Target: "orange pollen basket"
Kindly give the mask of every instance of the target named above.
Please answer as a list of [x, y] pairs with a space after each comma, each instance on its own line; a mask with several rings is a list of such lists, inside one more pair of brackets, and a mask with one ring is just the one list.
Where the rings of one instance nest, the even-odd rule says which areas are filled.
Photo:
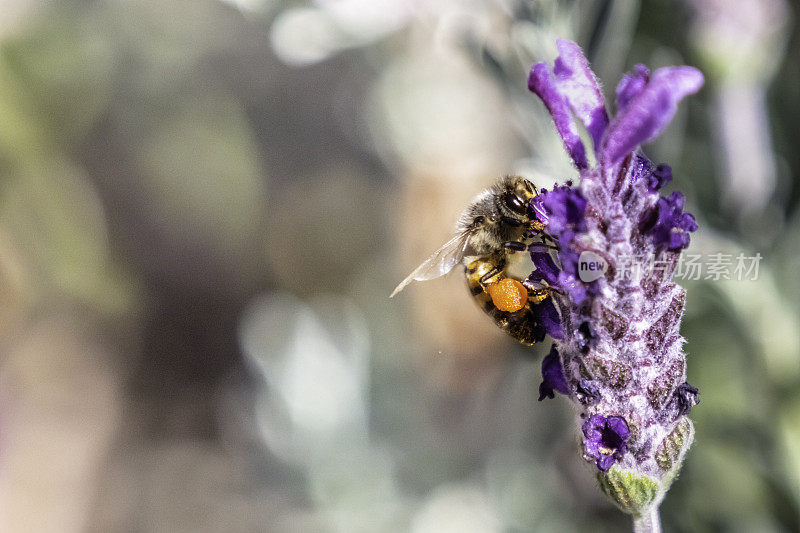
[[510, 278], [506, 278], [490, 284], [486, 287], [486, 291], [489, 295], [496, 308], [502, 311], [513, 312], [520, 310], [526, 305], [528, 298], [528, 290], [518, 281]]

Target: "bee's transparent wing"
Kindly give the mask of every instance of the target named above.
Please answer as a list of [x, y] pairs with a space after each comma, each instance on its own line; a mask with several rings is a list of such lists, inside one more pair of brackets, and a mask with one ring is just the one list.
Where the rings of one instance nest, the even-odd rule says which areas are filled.
[[434, 279], [442, 276], [448, 273], [463, 259], [465, 251], [469, 242], [471, 231], [465, 231], [458, 234], [432, 254], [427, 260], [420, 265], [406, 278], [396, 287], [390, 296], [390, 298], [394, 296], [413, 281], [424, 281]]

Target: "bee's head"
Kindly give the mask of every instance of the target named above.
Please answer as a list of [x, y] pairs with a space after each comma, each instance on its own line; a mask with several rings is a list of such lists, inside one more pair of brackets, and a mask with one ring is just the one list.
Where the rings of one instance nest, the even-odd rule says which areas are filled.
[[531, 212], [530, 203], [537, 193], [533, 184], [529, 181], [519, 176], [505, 176], [498, 181], [497, 190], [499, 203], [498, 207], [504, 215], [522, 221], [528, 221], [531, 217]]

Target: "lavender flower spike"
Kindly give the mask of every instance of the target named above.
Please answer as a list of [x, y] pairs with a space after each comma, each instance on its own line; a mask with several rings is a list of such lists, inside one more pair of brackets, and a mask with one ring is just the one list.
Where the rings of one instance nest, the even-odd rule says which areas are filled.
[[[543, 62], [533, 66], [528, 87], [544, 101], [580, 174], [580, 182], [544, 190], [532, 201], [531, 208], [559, 249], [555, 253], [541, 245], [530, 247], [535, 269], [528, 281], [550, 288], [561, 323], [560, 336], [543, 364], [542, 399], [564, 393], [579, 407], [583, 458], [593, 466], [601, 487], [620, 509], [634, 516], [637, 529], [658, 530], [657, 509], [672, 482], [693, 439], [694, 429], [687, 415], [699, 396], [697, 389], [686, 383], [684, 340], [678, 331], [685, 301], [685, 289], [670, 281], [681, 251], [689, 245], [691, 233], [698, 228], [693, 216], [684, 212], [684, 197], [679, 191], [663, 197], [658, 191], [673, 178], [669, 165], [652, 165], [638, 146], [655, 138], [669, 123], [681, 98], [700, 90], [703, 75], [692, 67], [667, 67], [652, 72], [640, 64], [617, 86], [617, 116], [609, 118], [599, 85], [576, 43], [559, 41], [560, 54], [552, 70]], [[589, 167], [569, 109], [583, 122], [594, 142], [596, 167]], [[655, 268], [632, 269], [630, 261], [640, 257]]]

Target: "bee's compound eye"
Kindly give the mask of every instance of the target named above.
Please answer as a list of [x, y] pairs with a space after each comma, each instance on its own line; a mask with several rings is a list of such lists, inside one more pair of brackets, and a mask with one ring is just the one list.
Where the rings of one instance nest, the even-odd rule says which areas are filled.
[[524, 216], [527, 212], [527, 207], [525, 204], [517, 195], [507, 191], [504, 195], [504, 201], [507, 206], [513, 211]]

